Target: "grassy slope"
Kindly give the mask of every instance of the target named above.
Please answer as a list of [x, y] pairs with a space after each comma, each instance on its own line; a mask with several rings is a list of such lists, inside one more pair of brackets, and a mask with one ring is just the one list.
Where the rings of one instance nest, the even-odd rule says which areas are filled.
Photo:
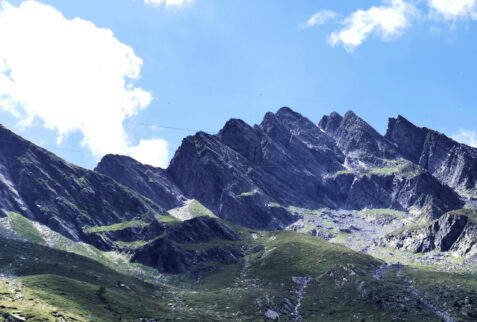
[[[137, 318], [147, 316], [157, 316], [161, 312], [167, 312], [166, 308], [152, 299], [157, 293], [153, 286], [130, 276], [121, 274], [94, 261], [74, 254], [55, 250], [43, 246], [18, 241], [6, 240], [1, 240], [0, 271], [8, 276], [15, 276], [14, 282], [19, 285], [23, 300], [14, 302], [16, 309], [10, 308], [3, 311], [23, 310], [25, 315], [38, 318], [47, 316], [51, 319], [58, 313], [66, 317], [74, 317], [84, 320], [97, 319], [112, 320], [120, 318]], [[105, 287], [104, 296], [97, 296], [100, 287]], [[13, 305], [2, 305], [8, 307]]]
[[107, 226], [98, 226], [88, 229], [88, 233], [96, 233], [114, 231], [122, 230], [128, 228], [141, 228], [145, 227], [150, 224], [149, 223], [139, 220], [135, 220], [131, 221], [127, 221], [120, 223]]
[[[14, 313], [19, 308], [24, 316], [40, 320], [54, 320], [58, 315], [77, 320], [127, 320], [145, 318], [219, 321], [238, 320], [253, 321], [264, 318], [267, 309], [279, 310], [287, 300], [293, 306], [297, 304], [296, 290], [300, 287], [291, 279], [295, 276], [307, 277], [311, 279], [303, 298], [300, 314], [305, 321], [325, 320], [330, 321], [357, 321], [416, 320], [437, 321], [435, 316], [418, 305], [418, 300], [403, 289], [399, 280], [393, 278], [378, 280], [372, 277], [373, 271], [382, 263], [369, 256], [356, 253], [342, 246], [328, 243], [318, 238], [292, 232], [256, 232], [256, 240], [252, 236], [252, 231], [229, 224], [244, 237], [241, 243], [248, 246], [247, 256], [234, 265], [224, 265], [216, 263], [206, 263], [198, 266], [196, 270], [213, 265], [217, 270], [209, 275], [205, 274], [199, 281], [186, 274], [169, 277], [167, 284], [159, 282], [152, 271], [137, 265], [137, 271], [123, 268], [129, 265], [123, 257], [91, 250], [77, 243], [61, 241], [62, 249], [71, 249], [93, 259], [40, 246], [45, 240], [28, 226], [28, 235], [35, 244], [2, 239], [0, 249], [0, 271], [17, 277], [10, 279], [0, 279], [0, 306], [4, 312]], [[8, 283], [16, 283], [15, 289], [21, 289], [22, 299], [13, 301], [18, 294], [10, 289]], [[186, 249], [200, 249], [205, 246], [189, 244]], [[153, 285], [143, 282], [135, 277], [157, 282]], [[265, 252], [253, 250], [258, 245], [264, 246]], [[220, 245], [222, 241], [211, 241], [210, 246]], [[99, 293], [100, 287], [104, 287], [104, 294]]]
[[453, 273], [443, 272], [427, 269], [406, 268], [404, 272], [413, 282], [416, 286], [434, 305], [438, 305], [451, 315], [465, 321], [473, 321], [477, 320], [477, 288], [477, 279], [474, 275], [467, 273]]
[[[171, 281], [179, 287], [191, 289], [191, 292], [183, 293], [181, 300], [186, 307], [201, 307], [207, 312], [216, 312], [219, 318], [226, 319], [256, 320], [265, 316], [265, 312], [269, 309], [279, 310], [288, 300], [293, 306], [297, 304], [296, 290], [300, 287], [293, 281], [293, 277], [309, 277], [311, 281], [306, 289], [300, 312], [304, 321], [315, 321], [319, 319], [329, 321], [384, 321], [394, 319], [411, 321], [415, 320], [439, 321], [434, 315], [422, 308], [405, 310], [409, 303], [416, 305], [418, 300], [403, 289], [399, 282], [390, 280], [377, 280], [372, 277], [372, 272], [383, 264], [369, 256], [354, 252], [342, 246], [331, 244], [317, 238], [292, 232], [266, 233], [257, 233], [257, 240], [251, 239], [249, 231], [241, 229], [244, 239], [249, 248], [246, 258], [236, 265], [216, 265], [217, 271], [197, 282], [191, 282], [186, 275], [177, 276]], [[263, 245], [267, 251], [262, 253], [252, 251], [256, 245]], [[378, 301], [381, 296], [387, 299], [391, 304]], [[290, 312], [287, 318], [294, 318]]]

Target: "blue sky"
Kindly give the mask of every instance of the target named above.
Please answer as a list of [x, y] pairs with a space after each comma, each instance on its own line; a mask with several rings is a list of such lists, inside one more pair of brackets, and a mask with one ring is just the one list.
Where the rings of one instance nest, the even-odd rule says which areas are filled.
[[[0, 91], [0, 122], [28, 139], [49, 149], [69, 161], [92, 169], [102, 154], [110, 152], [128, 154], [143, 161], [165, 166], [184, 137], [194, 132], [162, 128], [161, 126], [217, 132], [229, 118], [240, 118], [251, 124], [259, 123], [266, 112], [288, 105], [317, 123], [323, 115], [336, 111], [342, 114], [351, 109], [382, 133], [386, 130], [387, 118], [402, 114], [417, 125], [430, 127], [452, 136], [461, 133], [459, 139], [471, 144], [476, 144], [477, 66], [475, 55], [477, 48], [477, 0], [316, 1], [296, 0], [265, 1], [249, 0], [190, 0], [182, 4], [178, 0], [152, 5], [140, 0], [65, 1], [59, 0], [29, 1], [29, 7], [20, 1], [9, 0], [0, 11], [0, 62], [3, 58], [7, 67], [0, 70], [5, 85]], [[108, 99], [116, 93], [124, 99]], [[122, 68], [123, 73], [116, 73], [114, 68]], [[99, 27], [111, 30], [110, 35]]]

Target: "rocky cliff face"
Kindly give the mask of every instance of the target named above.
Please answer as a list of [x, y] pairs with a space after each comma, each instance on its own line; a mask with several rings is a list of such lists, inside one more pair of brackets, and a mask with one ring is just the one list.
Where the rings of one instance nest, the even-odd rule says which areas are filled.
[[[241, 245], [229, 243], [238, 241], [242, 238], [227, 225], [214, 218], [199, 217], [185, 222], [168, 230], [164, 236], [156, 239], [135, 251], [131, 261], [136, 262], [153, 267], [164, 273], [184, 273], [200, 263], [215, 262], [226, 264], [233, 264], [237, 262], [238, 258], [243, 257], [245, 249]], [[207, 245], [208, 242], [221, 240], [221, 246], [199, 247], [194, 246], [198, 244]]]
[[437, 220], [425, 225], [406, 227], [383, 237], [379, 242], [379, 246], [389, 247], [423, 253], [429, 252], [435, 250], [446, 252], [452, 252], [459, 256], [466, 257], [470, 257], [477, 254], [477, 212], [474, 210], [460, 210], [447, 213]]
[[[323, 131], [335, 141], [337, 145], [349, 159], [349, 163], [365, 162], [369, 162], [373, 164], [382, 164], [384, 159], [395, 159], [401, 157], [395, 146], [368, 124], [351, 111], [348, 111], [343, 118], [335, 112], [328, 116], [324, 116], [318, 125]], [[354, 166], [359, 167], [359, 163]]]
[[143, 220], [147, 222], [154, 222], [156, 214], [166, 214], [163, 209], [151, 201], [119, 184], [108, 176], [72, 165], [50, 153], [21, 138], [3, 127], [0, 127], [0, 207], [3, 212], [14, 211], [30, 219], [41, 223], [75, 241], [87, 241], [101, 245], [101, 241], [91, 240], [86, 231], [91, 227], [109, 225], [129, 220]]
[[416, 221], [431, 220], [437, 218], [445, 212], [462, 207], [464, 204], [459, 200], [459, 196], [452, 189], [447, 186], [442, 184], [426, 171], [419, 167], [411, 164], [403, 164], [398, 170], [377, 174], [371, 173], [355, 176], [347, 192], [346, 204], [350, 209], [379, 208], [387, 208], [408, 211], [417, 215]]
[[324, 117], [318, 126], [303, 116], [285, 107], [274, 113], [267, 113], [261, 123], [252, 127], [240, 120], [231, 119], [216, 136], [201, 132], [184, 139], [167, 170], [156, 169], [142, 165], [128, 158], [117, 156], [106, 156], [97, 167], [97, 171], [110, 176], [119, 182], [163, 205], [173, 206], [181, 203], [185, 199], [197, 199], [219, 217], [250, 228], [272, 230], [284, 228], [297, 219], [287, 210], [291, 206], [314, 209], [321, 208], [341, 209], [386, 208], [411, 211], [431, 219], [463, 205], [456, 193], [445, 184], [440, 182], [424, 168], [405, 159], [391, 141], [381, 135], [362, 119], [350, 111], [343, 117], [336, 113]]
[[413, 162], [420, 165], [426, 169], [435, 177], [443, 183], [458, 190], [463, 196], [477, 200], [477, 149], [459, 143], [438, 132], [425, 128], [417, 127], [401, 116], [397, 118], [390, 118], [389, 125], [385, 137], [396, 145], [399, 151], [404, 157]]
[[398, 150], [394, 143], [381, 135], [367, 123], [350, 110], [343, 117], [336, 113], [324, 116], [318, 125], [324, 133], [332, 139], [345, 155], [344, 165], [349, 171], [335, 176], [330, 184], [334, 184], [338, 176], [342, 182], [346, 178], [353, 181], [348, 188], [346, 183], [342, 183], [340, 188], [336, 187], [334, 191], [344, 191], [346, 198], [345, 205], [351, 209], [374, 208], [389, 208], [416, 212], [424, 215], [423, 219], [431, 219], [436, 218], [447, 211], [464, 206], [457, 194], [445, 184], [441, 183], [424, 168], [411, 162], [407, 162]]
[[178, 187], [174, 184], [165, 170], [147, 165], [142, 164], [131, 158], [126, 156], [114, 155], [106, 155], [96, 167], [95, 171], [103, 174], [115, 179], [119, 183], [128, 187], [153, 201], [158, 205], [168, 210], [177, 207], [182, 206], [185, 199], [183, 194]]
[[[0, 207], [4, 215], [13, 211], [44, 225], [75, 241], [83, 241], [103, 250], [121, 250], [133, 254], [133, 260], [169, 273], [186, 272], [200, 263], [214, 262], [231, 263], [243, 254], [238, 233], [218, 218], [201, 217], [182, 222], [185, 217], [172, 218], [164, 209], [190, 207], [194, 203], [201, 204], [200, 216], [213, 216], [203, 205], [220, 218], [239, 225], [260, 230], [283, 230], [307, 213], [309, 223], [316, 221], [315, 230], [337, 227], [336, 216], [318, 218], [317, 209], [324, 209], [324, 213], [344, 215], [341, 211], [353, 210], [355, 214], [368, 209], [397, 210], [403, 213], [407, 221], [428, 223], [406, 237], [389, 235], [386, 243], [396, 247], [424, 251], [435, 249], [452, 250], [464, 254], [473, 253], [476, 233], [474, 224], [468, 215], [440, 217], [452, 210], [462, 208], [464, 203], [452, 187], [461, 192], [474, 182], [473, 169], [475, 149], [461, 145], [433, 131], [418, 128], [400, 118], [392, 122], [385, 138], [351, 111], [343, 117], [336, 113], [324, 117], [318, 125], [288, 108], [281, 108], [278, 112], [266, 114], [260, 124], [252, 126], [233, 118], [215, 135], [200, 132], [184, 139], [167, 170], [141, 164], [129, 157], [114, 155], [105, 156], [93, 172], [70, 164], [0, 127]], [[335, 233], [350, 234], [350, 228]], [[444, 171], [449, 171], [452, 178], [444, 177]], [[457, 159], [452, 159], [451, 152], [455, 152]]]

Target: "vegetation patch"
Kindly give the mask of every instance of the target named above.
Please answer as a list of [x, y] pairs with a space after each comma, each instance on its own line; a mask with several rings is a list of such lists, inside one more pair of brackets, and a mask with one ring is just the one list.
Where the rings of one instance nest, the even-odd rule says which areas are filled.
[[156, 219], [161, 222], [164, 223], [179, 223], [180, 221], [176, 218], [172, 216], [156, 215]]
[[383, 168], [371, 168], [369, 171], [370, 174], [383, 175], [387, 175], [396, 173], [400, 171], [399, 167], [385, 167]]
[[129, 242], [117, 241], [116, 243], [119, 247], [124, 248], [134, 249], [139, 248], [147, 244], [148, 242], [149, 241], [144, 241], [140, 240], [140, 241]]
[[[178, 222], [191, 219], [198, 217], [210, 217], [217, 218], [214, 213], [207, 208], [198, 201], [194, 199], [185, 202], [184, 206], [176, 208], [169, 210], [171, 217], [174, 221]], [[162, 222], [167, 222], [166, 220]]]
[[21, 215], [14, 212], [9, 212], [9, 216], [10, 224], [13, 230], [21, 237], [31, 242], [43, 245], [45, 244], [45, 241], [40, 233], [36, 228], [31, 221]]
[[397, 218], [403, 218], [403, 217], [405, 213], [401, 211], [394, 210], [392, 209], [383, 208], [381, 209], [365, 209], [361, 211], [363, 214], [371, 216], [391, 216]]
[[204, 206], [198, 201], [194, 199], [190, 204], [189, 207], [189, 211], [192, 215], [194, 217], [206, 216], [209, 217], [216, 217], [209, 209]]
[[258, 192], [254, 190], [255, 191], [245, 192], [241, 193], [236, 196], [238, 197], [246, 197], [253, 196]]
[[90, 228], [86, 231], [89, 233], [97, 233], [115, 231], [122, 230], [128, 228], [143, 228], [149, 225], [150, 224], [140, 220], [132, 220], [134, 221], [129, 221], [115, 224], [106, 226], [98, 226]]
[[352, 174], [353, 172], [349, 170], [339, 170], [341, 171], [338, 171], [333, 175], [336, 176], [347, 174]]

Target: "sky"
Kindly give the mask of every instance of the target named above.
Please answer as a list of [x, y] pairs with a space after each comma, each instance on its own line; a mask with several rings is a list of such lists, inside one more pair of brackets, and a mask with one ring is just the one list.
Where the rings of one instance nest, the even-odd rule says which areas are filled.
[[432, 128], [469, 145], [477, 146], [477, 0], [292, 0], [87, 0], [75, 1], [53, 0], [0, 0], [0, 124], [71, 162], [90, 169], [107, 153], [125, 154], [150, 165], [166, 167], [184, 137], [200, 130], [214, 134], [231, 118], [240, 118], [250, 124], [260, 123], [265, 113], [287, 105], [317, 123], [323, 115], [336, 111], [342, 115], [351, 109], [384, 135], [389, 117], [402, 115], [417, 125]]

